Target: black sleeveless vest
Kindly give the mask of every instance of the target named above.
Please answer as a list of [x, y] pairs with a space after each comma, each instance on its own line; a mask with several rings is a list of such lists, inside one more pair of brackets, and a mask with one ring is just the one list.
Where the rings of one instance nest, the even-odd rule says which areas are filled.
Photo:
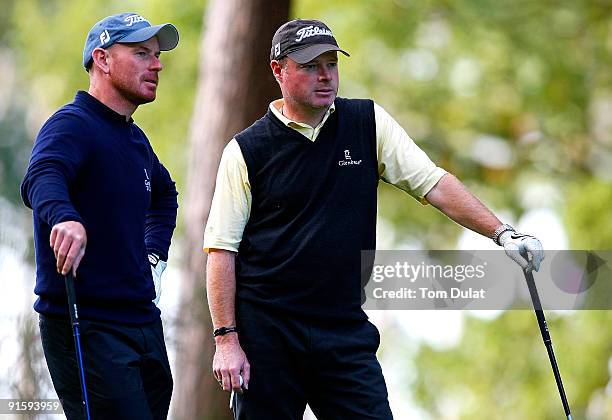
[[[337, 98], [335, 111], [331, 114], [314, 142], [282, 123], [270, 110], [251, 126], [236, 136], [247, 166], [252, 196], [251, 214], [245, 228], [236, 261], [237, 299], [290, 314], [312, 318], [364, 319], [365, 315], [361, 309], [362, 295], [361, 250], [375, 250], [378, 172], [377, 163], [374, 106], [372, 100], [353, 100]], [[370, 267], [365, 267], [365, 279], [369, 278]]]

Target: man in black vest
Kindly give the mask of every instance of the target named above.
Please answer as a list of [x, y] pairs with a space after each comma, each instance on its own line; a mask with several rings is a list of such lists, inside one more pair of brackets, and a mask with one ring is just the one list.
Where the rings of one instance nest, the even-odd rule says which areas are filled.
[[[392, 419], [382, 372], [375, 355], [380, 342], [378, 333], [361, 308], [361, 250], [375, 249], [376, 193], [379, 178], [400, 187], [424, 204], [430, 203], [461, 225], [494, 239], [520, 266], [538, 270], [543, 254], [540, 242], [532, 236], [516, 234], [511, 226], [503, 224], [452, 175], [435, 165], [386, 111], [370, 100], [350, 100], [336, 97], [338, 86], [337, 51], [349, 56], [338, 45], [330, 29], [320, 21], [293, 20], [280, 27], [272, 39], [271, 68], [284, 97], [271, 103], [266, 114], [228, 143], [221, 160], [213, 202], [205, 233], [204, 250], [208, 252], [207, 285], [216, 346], [212, 370], [223, 389], [236, 391], [231, 401], [237, 419], [302, 419], [307, 402], [319, 419]], [[519, 256], [524, 251], [531, 253], [531, 262]]]

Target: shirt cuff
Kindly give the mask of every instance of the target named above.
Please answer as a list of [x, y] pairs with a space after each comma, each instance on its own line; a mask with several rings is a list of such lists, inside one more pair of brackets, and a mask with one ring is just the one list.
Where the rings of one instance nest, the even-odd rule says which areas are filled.
[[432, 174], [428, 177], [426, 182], [413, 192], [417, 198], [422, 205], [428, 205], [429, 203], [425, 197], [431, 190], [440, 180], [448, 172], [442, 168], [436, 167]]
[[238, 252], [239, 243], [237, 244], [233, 242], [219, 238], [210, 238], [206, 237], [202, 248], [204, 252], [209, 253], [211, 249], [220, 249], [234, 252]]

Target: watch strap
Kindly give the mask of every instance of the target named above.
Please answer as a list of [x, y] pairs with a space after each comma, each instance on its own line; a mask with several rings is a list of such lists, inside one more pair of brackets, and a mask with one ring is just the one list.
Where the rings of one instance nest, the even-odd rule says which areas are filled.
[[499, 244], [499, 239], [501, 235], [505, 232], [510, 231], [515, 232], [515, 230], [511, 225], [507, 224], [502, 224], [495, 230], [492, 236], [493, 241], [498, 245], [501, 246], [500, 242]]

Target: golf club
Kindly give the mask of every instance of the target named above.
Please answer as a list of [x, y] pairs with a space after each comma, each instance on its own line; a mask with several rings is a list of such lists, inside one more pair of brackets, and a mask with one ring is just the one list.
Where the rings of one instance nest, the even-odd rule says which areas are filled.
[[65, 277], [65, 281], [68, 303], [71, 322], [75, 346], [75, 353], [78, 367], [82, 398], [83, 405], [85, 410], [87, 420], [90, 420], [90, 414], [84, 370], [80, 337], [78, 312], [76, 302], [76, 298], [74, 282], [74, 278], [71, 271]]
[[547, 323], [544, 315], [539, 297], [532, 272], [529, 270], [523, 270], [534, 307], [535, 313], [543, 340], [546, 347], [557, 385], [567, 419], [572, 420], [570, 409], [563, 386], [561, 377], [555, 357]]

